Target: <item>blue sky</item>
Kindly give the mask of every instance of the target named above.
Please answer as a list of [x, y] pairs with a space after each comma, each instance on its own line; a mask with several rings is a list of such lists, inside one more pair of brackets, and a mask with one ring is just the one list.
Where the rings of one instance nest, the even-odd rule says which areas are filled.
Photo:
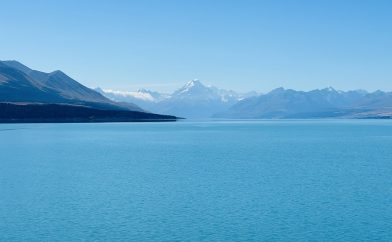
[[374, 0], [311, 0], [307, 1], [295, 0], [280, 1], [222, 0], [153, 1], [147, 0], [129, 1], [78, 1], [74, 0], [60, 1], [1, 1], [0, 26], [0, 60], [15, 59], [35, 69], [49, 71], [60, 69], [87, 86], [131, 90], [141, 87], [162, 91], [171, 91], [194, 78], [219, 87], [241, 91], [257, 90], [265, 92], [279, 86], [304, 90], [331, 86], [340, 89], [392, 90], [392, 1]]

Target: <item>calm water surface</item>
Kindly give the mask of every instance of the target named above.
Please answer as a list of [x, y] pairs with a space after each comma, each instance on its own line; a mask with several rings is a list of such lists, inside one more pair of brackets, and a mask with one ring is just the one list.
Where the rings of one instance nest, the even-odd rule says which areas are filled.
[[361, 240], [392, 241], [392, 121], [340, 121], [179, 122], [175, 123], [85, 124], [0, 124], [0, 241], [173, 241], [293, 241], [356, 241]]

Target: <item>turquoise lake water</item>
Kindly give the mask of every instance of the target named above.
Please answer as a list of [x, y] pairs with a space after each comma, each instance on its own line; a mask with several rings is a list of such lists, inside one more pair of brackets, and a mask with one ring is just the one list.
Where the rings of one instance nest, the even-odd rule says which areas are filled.
[[267, 121], [147, 123], [91, 124], [0, 124], [0, 241], [229, 241], [371, 241], [392, 241], [392, 121], [380, 120], [332, 120], [328, 121]]

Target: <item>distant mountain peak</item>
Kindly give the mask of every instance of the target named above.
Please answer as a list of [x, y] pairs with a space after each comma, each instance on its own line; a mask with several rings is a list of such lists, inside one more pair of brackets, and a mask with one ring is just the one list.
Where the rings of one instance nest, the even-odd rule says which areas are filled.
[[207, 92], [211, 92], [210, 87], [206, 86], [200, 81], [196, 79], [195, 79], [188, 82], [182, 87], [173, 93], [173, 96], [180, 95], [188, 95], [192, 93], [193, 94], [201, 94]]
[[282, 93], [288, 90], [282, 87], [278, 87], [280, 88], [276, 88], [270, 91], [269, 93], [271, 94], [275, 94]]
[[330, 86], [328, 87], [327, 87], [323, 89], [321, 89], [321, 91], [332, 92], [340, 92], [338, 91], [334, 88]]
[[198, 85], [202, 85], [203, 87], [203, 85], [200, 80], [196, 79], [194, 79], [190, 81], [184, 86], [191, 87], [196, 86]]

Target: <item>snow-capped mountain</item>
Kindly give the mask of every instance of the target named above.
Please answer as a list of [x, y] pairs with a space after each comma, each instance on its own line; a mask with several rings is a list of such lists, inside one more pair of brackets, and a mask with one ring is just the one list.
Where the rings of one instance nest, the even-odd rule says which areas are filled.
[[208, 118], [218, 112], [222, 112], [226, 110], [240, 99], [240, 95], [232, 91], [223, 90], [212, 86], [207, 86], [196, 80], [192, 80], [173, 93], [170, 98], [163, 100], [156, 105], [153, 111], [161, 113], [174, 113], [182, 117], [193, 118]]
[[104, 90], [97, 88], [96, 90], [112, 100], [123, 102], [130, 102], [136, 104], [145, 109], [154, 112], [169, 114], [175, 114], [182, 117], [189, 118], [208, 118], [216, 113], [220, 113], [225, 111], [234, 104], [245, 97], [233, 91], [229, 90], [220, 89], [216, 87], [204, 85], [203, 83], [198, 80], [191, 80], [182, 87], [170, 94], [163, 94], [143, 89], [141, 89], [135, 92], [126, 92], [110, 90]]
[[181, 99], [204, 100], [218, 100], [222, 102], [234, 102], [239, 101], [240, 95], [233, 91], [226, 90], [217, 88], [213, 86], [208, 86], [203, 84], [198, 80], [192, 80], [187, 83], [182, 87], [174, 92], [171, 96], [172, 99]]

